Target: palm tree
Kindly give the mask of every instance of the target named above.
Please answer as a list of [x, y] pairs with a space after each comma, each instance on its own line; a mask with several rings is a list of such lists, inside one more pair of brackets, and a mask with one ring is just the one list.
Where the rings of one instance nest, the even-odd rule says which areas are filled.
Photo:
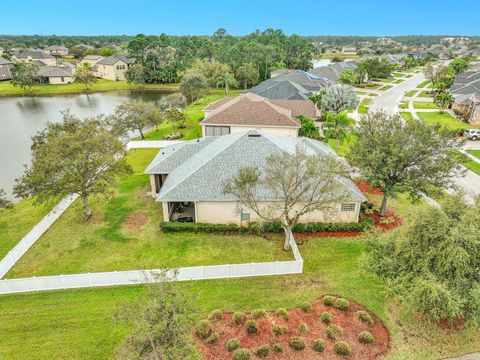
[[439, 107], [440, 107], [442, 112], [447, 108], [448, 108], [452, 105], [454, 101], [454, 98], [450, 93], [446, 92], [440, 92], [442, 93], [438, 93], [435, 97], [435, 104]]
[[345, 112], [341, 112], [335, 115], [329, 111], [326, 116], [326, 120], [323, 126], [324, 131], [326, 138], [336, 139], [336, 152], [338, 152], [340, 142], [344, 140], [348, 135], [348, 129], [351, 124], [351, 121]]
[[225, 73], [225, 74], [218, 77], [217, 80], [217, 86], [224, 86], [225, 90], [225, 92], [228, 96], [229, 87], [236, 87], [238, 86], [238, 82], [235, 78], [231, 73]]

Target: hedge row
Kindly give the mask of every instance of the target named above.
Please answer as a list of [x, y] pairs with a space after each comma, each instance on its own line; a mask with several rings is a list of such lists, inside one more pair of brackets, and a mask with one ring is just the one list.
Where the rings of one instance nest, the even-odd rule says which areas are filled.
[[[179, 232], [210, 233], [242, 233], [250, 234], [273, 233], [280, 233], [284, 231], [279, 223], [257, 223], [253, 222], [247, 227], [240, 227], [234, 224], [215, 224], [193, 223], [169, 222], [161, 222], [160, 227], [162, 231], [170, 233]], [[324, 223], [318, 222], [312, 223], [296, 224], [293, 229], [294, 232], [306, 233], [325, 232], [361, 232], [369, 230], [375, 222], [372, 218], [367, 218], [357, 223]]]

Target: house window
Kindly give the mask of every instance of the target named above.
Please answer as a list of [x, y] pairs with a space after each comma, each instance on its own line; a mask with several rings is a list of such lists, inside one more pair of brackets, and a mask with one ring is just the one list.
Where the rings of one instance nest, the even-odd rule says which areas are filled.
[[250, 219], [250, 213], [242, 212], [241, 215], [241, 221], [249, 221]]
[[207, 125], [206, 127], [205, 125], [205, 135], [208, 136], [220, 136], [230, 134], [230, 127], [228, 126], [211, 126]]
[[341, 211], [344, 212], [351, 212], [355, 211], [356, 207], [356, 204], [354, 203], [351, 203], [347, 204], [342, 204], [341, 207]]
[[61, 77], [61, 82], [64, 82], [64, 77]]

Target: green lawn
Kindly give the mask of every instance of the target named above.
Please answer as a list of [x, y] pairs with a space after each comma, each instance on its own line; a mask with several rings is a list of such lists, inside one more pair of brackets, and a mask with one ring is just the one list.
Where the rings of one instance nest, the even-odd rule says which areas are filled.
[[406, 112], [400, 112], [400, 114], [406, 121], [410, 121], [414, 119], [412, 114], [410, 112], [404, 111]]
[[403, 82], [405, 80], [401, 79], [397, 79], [393, 81], [394, 84], [398, 84]]
[[385, 91], [390, 89], [394, 86], [389, 85], [387, 85], [382, 87], [378, 90]]
[[399, 108], [402, 109], [407, 109], [408, 107], [408, 101], [403, 101], [399, 103]]
[[[203, 108], [208, 104], [226, 96], [224, 90], [220, 89], [211, 89], [209, 95], [192, 104], [188, 105], [184, 112], [187, 115], [188, 119], [186, 123], [187, 128], [183, 129], [177, 129], [169, 122], [165, 122], [158, 127], [158, 130], [151, 131], [145, 134], [145, 137], [150, 140], [157, 140], [161, 139], [166, 135], [177, 132], [182, 132], [184, 135], [183, 140], [191, 140], [202, 136], [201, 127], [199, 123], [204, 117]], [[230, 90], [229, 96], [236, 96], [245, 90]]]
[[415, 75], [409, 74], [408, 74], [404, 77], [409, 78], [411, 78]]
[[468, 150], [467, 152], [479, 159], [480, 159], [480, 150]]
[[366, 89], [378, 89], [383, 86], [380, 84], [374, 84], [370, 83], [368, 84], [362, 84], [356, 85], [356, 87]]
[[366, 114], [368, 112], [368, 108], [372, 101], [373, 100], [369, 98], [365, 98], [359, 103], [358, 108], [358, 113], [362, 114]]
[[[392, 340], [392, 347], [385, 359], [410, 359], [427, 360], [474, 351], [480, 347], [479, 328], [468, 326], [458, 331], [443, 329], [421, 322], [418, 318], [407, 315], [399, 305], [388, 300], [387, 289], [378, 279], [364, 273], [358, 264], [367, 244], [364, 237], [350, 238], [310, 238], [300, 246], [304, 261], [304, 273], [299, 275], [204, 281], [177, 284], [188, 287], [200, 311], [199, 317], [205, 316], [213, 309], [248, 311], [257, 308], [275, 309], [279, 307], [289, 308], [298, 306], [305, 300], [313, 301], [326, 293], [333, 293], [359, 302], [378, 315], [388, 327]], [[112, 359], [130, 328], [113, 322], [112, 313], [118, 305], [134, 299], [144, 293], [144, 285], [119, 287], [57, 291], [0, 296], [0, 358], [37, 359]], [[418, 206], [427, 206], [422, 203], [415, 206], [408, 202], [405, 197], [389, 201], [389, 207], [406, 218]], [[380, 197], [370, 197], [376, 203], [380, 202]], [[235, 253], [244, 251], [244, 246]]]
[[[463, 165], [476, 173], [480, 175], [480, 163], [477, 162], [469, 159], [464, 162], [463, 161]], [[480, 150], [468, 150], [467, 152], [479, 159], [480, 159]]]
[[435, 97], [434, 96], [434, 94], [430, 92], [426, 91], [421, 91], [418, 95], [418, 97], [431, 98]]
[[392, 78], [375, 78], [372, 80], [385, 83], [389, 83], [393, 82], [394, 79]]
[[355, 140], [355, 136], [353, 134], [349, 134], [346, 139], [340, 142], [338, 150], [338, 152], [336, 148], [336, 139], [328, 139], [327, 142], [330, 147], [335, 151], [336, 151], [338, 155], [342, 156], [346, 156], [350, 149], [350, 147], [351, 143]]
[[405, 95], [407, 97], [413, 97], [417, 92], [417, 90], [412, 90], [408, 91]]
[[406, 74], [405, 73], [395, 72], [392, 74], [394, 77], [404, 77]]
[[33, 199], [27, 199], [19, 202], [13, 207], [8, 209], [0, 210], [0, 259], [4, 257], [33, 227], [37, 223], [53, 208], [55, 204], [51, 203], [38, 206], [33, 206]]
[[139, 87], [138, 85], [130, 84], [125, 81], [117, 81], [98, 79], [96, 83], [89, 86], [89, 90], [86, 92], [84, 85], [80, 83], [76, 83], [61, 85], [53, 85], [49, 84], [37, 85], [32, 88], [32, 92], [27, 93], [19, 87], [13, 86], [9, 81], [0, 82], [0, 96], [33, 95], [42, 95], [65, 94], [72, 93], [95, 92], [118, 90], [138, 89], [157, 90], [163, 90], [178, 91], [179, 87], [178, 84], [147, 84], [143, 87]]
[[445, 112], [441, 113], [442, 112], [418, 112], [417, 114], [421, 120], [428, 124], [440, 124], [451, 130], [460, 131], [465, 129], [479, 127], [478, 125], [476, 126], [468, 124], [463, 123], [449, 114]]
[[323, 53], [318, 56], [318, 59], [328, 59], [339, 58], [343, 60], [346, 59], [356, 59], [360, 57], [359, 55], [355, 54], [334, 53]]
[[433, 102], [413, 102], [413, 105], [415, 109], [439, 109], [439, 107]]
[[[49, 230], [7, 274], [7, 278], [90, 272], [171, 267], [176, 266], [189, 266], [291, 259], [291, 254], [282, 250], [281, 240], [271, 241], [255, 236], [212, 236], [208, 234], [165, 234], [160, 231], [159, 224], [162, 218], [161, 205], [148, 195], [149, 177], [142, 173], [159, 150], [153, 149], [131, 150], [127, 157], [135, 173], [120, 180], [113, 196], [109, 199], [93, 199], [92, 204], [95, 216], [89, 221], [84, 220], [80, 202], [76, 202]], [[109, 256], [98, 256], [106, 253]]]
[[427, 86], [430, 82], [429, 80], [426, 80], [424, 81], [420, 84], [416, 87], [418, 88], [423, 88]]

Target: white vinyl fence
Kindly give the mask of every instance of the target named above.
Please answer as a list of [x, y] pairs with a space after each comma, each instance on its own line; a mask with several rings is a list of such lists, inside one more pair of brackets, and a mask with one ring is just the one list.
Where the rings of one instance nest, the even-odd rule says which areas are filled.
[[[110, 286], [127, 285], [146, 283], [155, 281], [155, 273], [162, 270], [134, 270], [130, 271], [106, 272], [48, 276], [0, 280], [0, 294], [7, 294], [27, 292], [79, 288]], [[292, 237], [291, 246], [295, 260], [287, 261], [233, 264], [204, 266], [188, 267], [177, 268], [177, 280], [182, 281], [233, 278], [276, 275], [293, 274], [303, 273], [303, 260], [295, 242]]]
[[26, 252], [49, 228], [79, 196], [77, 195], [70, 195], [61, 200], [54, 208], [51, 212], [46, 215], [40, 222], [35, 225], [32, 229], [4, 258], [0, 260], [0, 280]]

